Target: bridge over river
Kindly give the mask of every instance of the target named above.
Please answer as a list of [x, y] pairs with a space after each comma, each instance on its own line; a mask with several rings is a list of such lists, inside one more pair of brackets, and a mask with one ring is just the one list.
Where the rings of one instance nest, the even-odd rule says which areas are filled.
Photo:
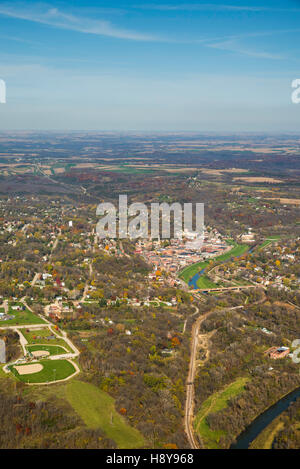
[[[238, 286], [222, 287], [209, 288], [199, 289], [198, 287], [197, 292], [203, 292], [203, 293], [228, 291], [239, 291], [245, 289], [257, 288], [257, 285], [236, 285]], [[193, 291], [194, 290], [190, 291], [193, 292]]]

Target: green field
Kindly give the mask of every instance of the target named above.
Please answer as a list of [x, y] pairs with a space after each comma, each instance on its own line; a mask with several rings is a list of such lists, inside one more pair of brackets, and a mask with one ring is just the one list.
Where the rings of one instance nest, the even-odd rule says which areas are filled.
[[[232, 258], [240, 256], [246, 252], [250, 246], [242, 244], [242, 245], [235, 244], [233, 248], [229, 251], [225, 253], [206, 261], [202, 261], [191, 265], [186, 267], [178, 276], [183, 279], [187, 284], [191, 278], [200, 271], [207, 268], [209, 264], [210, 260], [220, 263], [224, 262]], [[207, 284], [202, 288], [209, 288]], [[215, 286], [214, 283], [212, 288]], [[199, 287], [198, 281], [197, 284]]]
[[217, 285], [209, 279], [206, 275], [202, 275], [197, 281], [197, 287], [200, 289], [204, 289], [206, 288], [210, 289], [211, 288], [215, 288], [219, 286]]
[[10, 307], [13, 306], [19, 306], [23, 307], [24, 305], [21, 303], [9, 303], [9, 314], [14, 316], [14, 319], [3, 321], [0, 320], [0, 327], [3, 327], [15, 325], [21, 325], [42, 324], [46, 322], [44, 320], [27, 309], [19, 311], [18, 310], [14, 310]]
[[50, 355], [59, 355], [68, 353], [68, 351], [64, 350], [61, 346], [55, 345], [29, 345], [25, 347], [29, 352], [40, 351], [48, 351]]
[[239, 378], [234, 382], [232, 383], [224, 389], [211, 395], [201, 406], [195, 418], [194, 425], [195, 431], [200, 435], [204, 442], [206, 448], [213, 449], [217, 449], [220, 437], [224, 435], [224, 432], [211, 430], [206, 420], [206, 418], [209, 414], [214, 413], [226, 408], [229, 400], [243, 392], [244, 387], [248, 380], [248, 378]]
[[22, 334], [26, 339], [28, 343], [29, 344], [33, 344], [37, 343], [37, 339], [34, 339], [34, 337], [40, 337], [39, 342], [41, 339], [43, 340], [52, 334], [49, 328], [47, 327], [43, 328], [30, 331], [26, 330], [28, 329], [23, 329], [21, 330]]
[[60, 346], [65, 347], [68, 351], [72, 351], [68, 345], [62, 338], [58, 338], [56, 335], [54, 339], [47, 339], [47, 337], [49, 337], [53, 335], [53, 334], [50, 330], [50, 329], [45, 327], [45, 328], [27, 332], [27, 330], [22, 328], [21, 332], [27, 341], [29, 345], [36, 345], [41, 344], [47, 346], [48, 344], [51, 346]]
[[220, 255], [213, 259], [217, 261], [217, 262], [221, 262], [229, 260], [229, 259], [243, 255], [249, 248], [249, 246], [244, 244], [238, 245], [240, 244], [236, 244], [234, 248], [224, 254]]
[[100, 167], [98, 168], [102, 170], [100, 171], [106, 171], [119, 172], [131, 174], [139, 174], [154, 173], [156, 169], [146, 168], [129, 167], [125, 165], [121, 165], [119, 166], [112, 166], [109, 168], [104, 168]]
[[191, 278], [196, 274], [203, 269], [204, 269], [209, 265], [209, 261], [203, 261], [196, 263], [186, 267], [180, 272], [179, 277], [185, 281], [187, 284]]
[[280, 238], [280, 236], [275, 235], [275, 236], [267, 238], [259, 247], [258, 245], [258, 250], [262, 249], [267, 246], [273, 243], [274, 242], [278, 241]]
[[92, 429], [101, 428], [108, 438], [112, 438], [121, 449], [139, 448], [144, 446], [145, 442], [143, 437], [137, 430], [130, 426], [122, 416], [115, 410], [115, 400], [105, 392], [99, 389], [94, 385], [75, 380], [67, 384], [66, 391], [66, 396], [68, 401], [87, 426]]
[[49, 360], [45, 359], [37, 362], [43, 365], [43, 369], [39, 372], [31, 374], [25, 375], [20, 375], [17, 371], [14, 366], [9, 367], [12, 373], [21, 381], [27, 383], [44, 383], [56, 381], [64, 379], [72, 375], [76, 371], [72, 363], [67, 360]]

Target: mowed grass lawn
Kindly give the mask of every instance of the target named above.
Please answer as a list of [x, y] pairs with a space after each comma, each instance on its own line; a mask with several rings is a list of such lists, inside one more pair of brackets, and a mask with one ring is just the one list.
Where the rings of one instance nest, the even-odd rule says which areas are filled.
[[[41, 341], [42, 340], [46, 340], [46, 337], [48, 337], [52, 335], [52, 333], [48, 327], [47, 327], [39, 329], [31, 330], [24, 329], [21, 330], [22, 335], [24, 336], [29, 344], [33, 344], [37, 342], [37, 340]], [[38, 337], [39, 339], [36, 338]]]
[[183, 270], [179, 275], [179, 277], [185, 281], [187, 284], [191, 278], [192, 277], [200, 271], [208, 266], [209, 262], [207, 261], [202, 261], [197, 263], [196, 263], [189, 266], [184, 269]]
[[49, 352], [50, 355], [59, 355], [68, 353], [68, 351], [64, 350], [65, 349], [57, 345], [29, 345], [25, 347], [29, 352], [40, 351], [45, 351]]
[[216, 257], [215, 260], [217, 260], [219, 262], [227, 261], [229, 259], [243, 255], [249, 248], [249, 246], [244, 244], [239, 245], [238, 243], [234, 248], [224, 254], [221, 255]]
[[209, 414], [217, 412], [227, 407], [228, 403], [228, 400], [242, 393], [249, 378], [238, 378], [238, 379], [222, 390], [211, 395], [201, 406], [195, 418], [194, 425], [195, 430], [201, 437], [204, 441], [206, 448], [212, 449], [216, 449], [220, 446], [218, 444], [221, 436], [226, 434], [222, 431], [212, 431], [206, 420], [206, 418]]
[[91, 384], [75, 380], [66, 385], [66, 395], [67, 399], [76, 412], [82, 419], [88, 428], [94, 429], [101, 428], [108, 438], [114, 440], [120, 449], [131, 449], [143, 447], [145, 443], [143, 436], [135, 428], [131, 427], [121, 415], [115, 410], [115, 401], [110, 395]]
[[200, 276], [196, 283], [197, 283], [197, 287], [200, 289], [211, 288], [215, 288], [218, 286], [213, 282], [205, 275], [201, 276]]
[[270, 237], [265, 240], [259, 247], [258, 245], [258, 250], [263, 249], [265, 247], [266, 247], [271, 244], [279, 240], [280, 238], [280, 236], [276, 235], [272, 236], [274, 237]]
[[46, 322], [44, 320], [27, 309], [19, 311], [18, 310], [14, 310], [10, 307], [20, 305], [18, 306], [23, 307], [22, 303], [12, 303], [14, 304], [9, 304], [9, 314], [14, 316], [14, 318], [9, 320], [3, 321], [0, 320], [0, 327], [3, 327], [15, 325], [21, 325], [42, 324]]
[[49, 360], [45, 359], [38, 362], [44, 367], [40, 372], [24, 375], [20, 375], [17, 371], [14, 366], [11, 366], [10, 369], [15, 376], [21, 381], [27, 383], [44, 383], [56, 381], [64, 379], [72, 375], [76, 371], [72, 363], [67, 360]]
[[[244, 244], [238, 245], [240, 244], [235, 244], [233, 248], [229, 251], [219, 256], [213, 257], [209, 259], [218, 262], [224, 262], [232, 258], [240, 256], [244, 254], [249, 248], [249, 246]], [[200, 271], [207, 268], [209, 264], [209, 260], [193, 264], [185, 268], [178, 276], [183, 279], [187, 284], [191, 278]], [[202, 288], [208, 288], [208, 285], [206, 285]], [[213, 283], [212, 289], [215, 285]], [[199, 287], [198, 281], [197, 284]]]
[[44, 345], [59, 346], [65, 347], [67, 350], [71, 352], [71, 350], [67, 343], [62, 339], [55, 336], [51, 339], [48, 337], [54, 336], [50, 329], [45, 327], [46, 328], [36, 330], [28, 331], [25, 329], [21, 329], [20, 331], [30, 345], [36, 345], [40, 344]]

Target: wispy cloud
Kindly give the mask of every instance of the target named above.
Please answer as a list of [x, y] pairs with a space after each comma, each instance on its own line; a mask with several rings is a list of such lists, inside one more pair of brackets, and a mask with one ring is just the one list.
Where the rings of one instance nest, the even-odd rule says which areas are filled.
[[257, 50], [250, 49], [246, 47], [241, 46], [237, 41], [233, 40], [226, 40], [226, 41], [211, 43], [206, 44], [206, 46], [212, 48], [230, 52], [237, 53], [242, 55], [246, 55], [250, 57], [265, 59], [280, 60], [284, 59], [283, 55], [273, 54], [268, 52]]
[[28, 7], [28, 5], [7, 3], [0, 5], [0, 15], [33, 22], [44, 24], [49, 26], [63, 29], [76, 31], [82, 33], [106, 36], [115, 38], [139, 41], [159, 41], [160, 38], [150, 35], [124, 29], [115, 26], [109, 21], [78, 16], [63, 12], [56, 8], [51, 8], [45, 5], [33, 8]]
[[[98, 19], [94, 19], [90, 16], [83, 16], [79, 14], [69, 13], [45, 4], [40, 4], [29, 7], [28, 4], [20, 3], [5, 3], [0, 5], [0, 15], [46, 25], [55, 28], [59, 28], [82, 33], [136, 41], [155, 41], [172, 43], [191, 44], [197, 44], [214, 49], [217, 49], [256, 58], [275, 60], [279, 60], [285, 58], [280, 55], [271, 53], [261, 50], [254, 50], [250, 47], [241, 45], [241, 41], [248, 39], [279, 34], [286, 34], [300, 32], [300, 29], [289, 29], [262, 31], [255, 31], [237, 35], [231, 35], [216, 37], [205, 37], [191, 40], [178, 38], [174, 39], [166, 37], [161, 37], [129, 30], [114, 25], [109, 21]], [[203, 9], [259, 11], [272, 9], [267, 7], [224, 5], [207, 3], [207, 4], [150, 5], [139, 5], [135, 8], [151, 8], [159, 10], [166, 10]], [[17, 38], [12, 37], [7, 39], [23, 42], [29, 42], [25, 39]]]
[[34, 41], [33, 41], [23, 38], [15, 36], [6, 35], [0, 34], [0, 39], [4, 39], [10, 41], [16, 42], [33, 45], [37, 45], [38, 43]]
[[251, 12], [294, 12], [292, 13], [300, 12], [300, 8], [289, 8], [269, 7], [250, 5], [232, 5], [222, 4], [206, 3], [192, 4], [186, 3], [174, 5], [166, 4], [153, 4], [144, 4], [136, 5], [135, 8], [151, 10], [168, 11], [206, 11], [210, 10], [215, 11], [219, 11], [244, 12], [242, 11]]
[[230, 35], [221, 37], [217, 37], [210, 39], [201, 39], [199, 42], [205, 46], [212, 48], [244, 55], [251, 57], [275, 60], [282, 60], [286, 58], [282, 55], [268, 52], [261, 50], [254, 50], [250, 47], [241, 45], [241, 41], [247, 39], [265, 37], [284, 34], [291, 34], [300, 33], [300, 28], [296, 28], [294, 29], [284, 29], [250, 32], [242, 34], [234, 35]]

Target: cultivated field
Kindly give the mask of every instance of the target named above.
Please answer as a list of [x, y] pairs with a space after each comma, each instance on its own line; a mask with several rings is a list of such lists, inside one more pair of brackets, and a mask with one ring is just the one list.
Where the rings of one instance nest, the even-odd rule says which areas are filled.
[[236, 177], [232, 180], [241, 181], [252, 183], [280, 183], [284, 182], [282, 180], [269, 177], [264, 177], [255, 176], [251, 177]]

